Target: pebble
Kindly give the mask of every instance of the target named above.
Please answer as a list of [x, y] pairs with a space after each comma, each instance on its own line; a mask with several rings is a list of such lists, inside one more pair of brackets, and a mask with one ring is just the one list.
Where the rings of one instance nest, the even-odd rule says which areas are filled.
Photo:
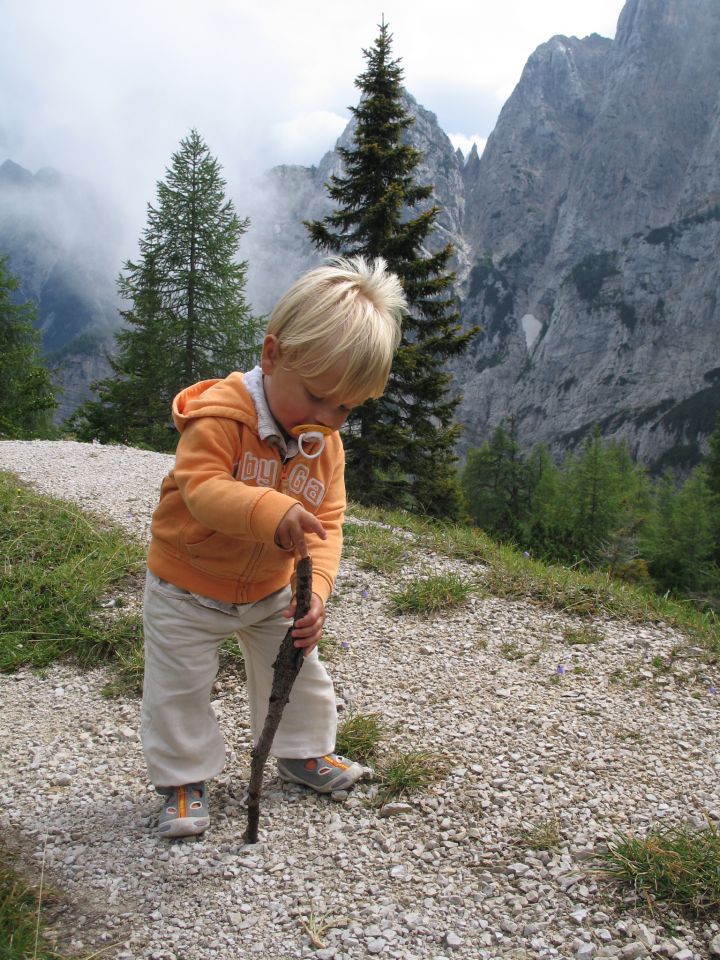
[[[280, 781], [269, 762], [261, 807], [261, 843], [248, 848], [241, 840], [251, 739], [243, 677], [224, 672], [213, 696], [228, 750], [226, 770], [209, 786], [212, 826], [202, 839], [167, 842], [155, 835], [158, 798], [147, 782], [138, 735], [140, 702], [134, 696], [108, 700], [101, 694], [112, 674], [107, 668], [82, 673], [66, 662], [35, 673], [0, 674], [0, 700], [3, 704], [0, 774], [7, 795], [2, 830], [69, 897], [86, 956], [114, 944], [117, 960], [224, 960], [281, 955], [286, 960], [358, 960], [375, 955], [394, 960], [546, 960], [619, 958], [720, 956], [720, 929], [686, 920], [681, 939], [668, 936], [658, 921], [604, 883], [593, 861], [617, 830], [641, 833], [658, 820], [703, 822], [704, 811], [720, 811], [720, 760], [717, 756], [718, 698], [706, 694], [720, 679], [714, 666], [702, 664], [702, 679], [694, 679], [695, 660], [680, 661], [686, 680], [656, 685], [650, 658], [670, 662], [685, 640], [665, 625], [576, 618], [570, 613], [478, 592], [471, 604], [428, 618], [393, 615], [388, 595], [399, 583], [430, 574], [452, 573], [481, 582], [484, 569], [422, 549], [391, 577], [360, 570], [347, 550], [328, 612], [328, 631], [337, 642], [327, 655], [342, 713], [380, 713], [386, 730], [383, 752], [422, 750], [443, 756], [445, 776], [418, 794], [377, 807], [378, 785], [367, 782], [327, 799]], [[160, 483], [173, 458], [125, 447], [42, 441], [0, 441], [0, 469], [10, 469], [38, 488], [101, 512], [144, 540]], [[603, 639], [590, 647], [567, 647], [564, 631], [592, 626]], [[102, 615], [138, 608], [138, 585]], [[560, 842], [549, 849], [533, 849], [529, 838], [556, 829]], [[508, 657], [507, 643], [525, 656]], [[619, 670], [634, 683], [615, 680]]]

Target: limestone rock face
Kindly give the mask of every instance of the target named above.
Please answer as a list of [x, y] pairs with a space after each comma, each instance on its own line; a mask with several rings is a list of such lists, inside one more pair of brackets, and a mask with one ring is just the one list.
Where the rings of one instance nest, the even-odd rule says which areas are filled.
[[556, 37], [534, 52], [482, 155], [465, 169], [466, 206], [465, 237], [475, 256], [462, 288], [464, 322], [483, 326], [470, 351], [454, 368], [464, 399], [458, 414], [466, 426], [464, 444], [478, 443], [511, 413], [525, 446], [542, 440], [559, 452], [577, 443], [598, 422], [606, 436], [626, 437], [634, 453], [657, 470], [664, 465], [688, 466], [698, 459], [720, 403], [720, 340], [718, 336], [720, 263], [720, 6], [710, 0], [627, 0], [614, 42], [594, 36], [581, 40]]

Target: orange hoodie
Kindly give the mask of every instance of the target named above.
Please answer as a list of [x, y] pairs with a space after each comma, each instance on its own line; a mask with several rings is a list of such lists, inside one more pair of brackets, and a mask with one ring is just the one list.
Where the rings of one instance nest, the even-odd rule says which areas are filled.
[[313, 590], [326, 602], [331, 592], [341, 556], [342, 525], [346, 503], [344, 481], [344, 453], [341, 438], [336, 432], [327, 437], [323, 452], [314, 460], [299, 454], [283, 465], [281, 453], [272, 444], [262, 440], [257, 431], [257, 414], [240, 372], [223, 379], [203, 381], [181, 392], [173, 402], [173, 419], [181, 434], [176, 453], [176, 466], [162, 482], [160, 501], [152, 518], [148, 568], [159, 577], [189, 591], [231, 603], [248, 603], [262, 598], [292, 582], [294, 556], [276, 546], [274, 539], [279, 522], [296, 501], [321, 520], [328, 535], [325, 541], [312, 534], [306, 535], [313, 562]]

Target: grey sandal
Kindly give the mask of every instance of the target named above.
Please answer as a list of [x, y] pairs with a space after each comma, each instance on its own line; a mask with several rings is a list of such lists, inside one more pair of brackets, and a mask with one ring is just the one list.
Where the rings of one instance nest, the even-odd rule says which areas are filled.
[[208, 828], [210, 821], [206, 787], [204, 781], [180, 786], [155, 788], [165, 799], [159, 819], [158, 831], [164, 838], [174, 838], [201, 834]]
[[333, 753], [321, 757], [304, 760], [281, 758], [277, 759], [277, 767], [280, 777], [284, 780], [304, 785], [320, 793], [328, 793], [339, 790], [346, 790], [353, 786], [366, 772], [365, 768], [353, 761]]

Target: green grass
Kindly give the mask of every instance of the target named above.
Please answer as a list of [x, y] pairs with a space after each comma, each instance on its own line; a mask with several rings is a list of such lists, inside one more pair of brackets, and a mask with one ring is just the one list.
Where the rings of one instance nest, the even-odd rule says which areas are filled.
[[343, 528], [344, 543], [361, 568], [382, 574], [389, 574], [398, 570], [408, 550], [408, 541], [395, 530], [375, 524], [360, 524], [349, 522]]
[[402, 590], [391, 592], [390, 596], [395, 612], [402, 614], [408, 613], [431, 614], [464, 603], [475, 588], [473, 584], [452, 573], [448, 573], [415, 580], [411, 582]]
[[516, 844], [530, 850], [541, 851], [553, 851], [559, 849], [562, 840], [559, 821], [555, 818], [549, 818], [540, 820], [523, 828], [518, 832]]
[[437, 754], [421, 751], [412, 751], [404, 753], [398, 753], [385, 760], [376, 770], [376, 781], [379, 787], [377, 802], [383, 804], [391, 800], [410, 796], [424, 790], [446, 774], [446, 761]]
[[504, 659], [512, 661], [520, 660], [524, 658], [527, 652], [514, 641], [504, 641], [500, 646], [499, 650], [500, 654]]
[[0, 620], [3, 626], [0, 636], [0, 670], [13, 671], [22, 666], [43, 667], [60, 657], [72, 655], [84, 666], [90, 666], [113, 657], [131, 657], [139, 642], [141, 624], [137, 615], [117, 615], [100, 606], [102, 600], [127, 585], [141, 569], [143, 550], [121, 530], [88, 516], [77, 507], [27, 490], [12, 476], [0, 472], [0, 528], [4, 531], [0, 546]]
[[338, 729], [336, 743], [336, 752], [341, 755], [346, 756], [362, 764], [372, 763], [377, 758], [378, 746], [383, 736], [383, 730], [380, 713], [356, 714], [349, 716], [342, 721]]
[[483, 565], [479, 578], [488, 595], [526, 601], [564, 612], [588, 617], [601, 616], [625, 621], [663, 623], [683, 631], [691, 641], [704, 649], [706, 659], [712, 662], [720, 661], [720, 618], [716, 612], [700, 610], [691, 603], [660, 596], [645, 588], [614, 579], [605, 571], [591, 572], [546, 564], [528, 557], [513, 547], [496, 543], [480, 530], [467, 524], [442, 523], [401, 511], [383, 511], [351, 504], [350, 513], [359, 518], [373, 520], [413, 533], [415, 537], [413, 549], [416, 553], [424, 549]]
[[601, 634], [591, 628], [568, 628], [563, 633], [563, 638], [566, 643], [571, 646], [581, 646], [592, 645], [600, 643], [603, 638]]
[[660, 904], [698, 916], [716, 916], [720, 908], [720, 828], [710, 825], [704, 829], [695, 829], [686, 825], [674, 827], [655, 827], [643, 838], [620, 834], [611, 844], [601, 861], [603, 872], [623, 885], [629, 885], [652, 906]]
[[43, 922], [38, 910], [38, 903], [48, 903], [47, 891], [30, 887], [12, 867], [8, 853], [0, 844], [2, 859], [0, 863], [0, 960], [59, 960], [59, 955], [50, 948], [43, 936]]

